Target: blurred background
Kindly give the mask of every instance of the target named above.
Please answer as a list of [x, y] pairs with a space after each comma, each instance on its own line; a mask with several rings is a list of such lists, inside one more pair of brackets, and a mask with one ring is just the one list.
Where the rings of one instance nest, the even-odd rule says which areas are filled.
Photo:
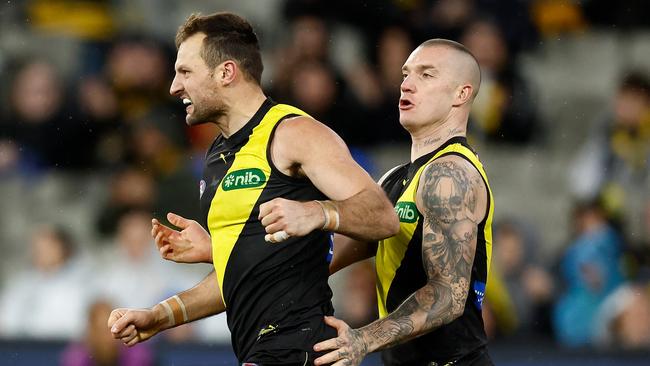
[[[199, 281], [212, 268], [208, 265], [178, 265], [161, 260], [150, 237], [150, 219], [172, 211], [191, 218], [198, 215], [198, 185], [205, 151], [217, 132], [213, 126], [185, 127], [183, 104], [168, 95], [175, 57], [173, 41], [177, 27], [193, 12], [234, 11], [254, 23], [263, 49], [265, 91], [276, 101], [297, 105], [338, 132], [347, 142], [356, 160], [375, 177], [409, 158], [409, 137], [399, 126], [397, 105], [402, 65], [412, 49], [425, 39], [442, 37], [462, 42], [478, 57], [484, 80], [470, 119], [469, 138], [485, 164], [496, 200], [493, 257], [484, 315], [492, 356], [499, 365], [647, 364], [650, 354], [650, 25], [644, 0], [345, 0], [184, 0], [4, 0], [0, 6], [0, 291], [0, 365], [235, 365], [224, 316], [184, 326], [128, 350], [111, 339], [105, 324], [110, 310], [116, 306], [147, 307]], [[373, 262], [362, 262], [332, 277], [337, 315], [356, 327], [376, 318]], [[378, 355], [371, 355], [363, 365], [380, 365]]]

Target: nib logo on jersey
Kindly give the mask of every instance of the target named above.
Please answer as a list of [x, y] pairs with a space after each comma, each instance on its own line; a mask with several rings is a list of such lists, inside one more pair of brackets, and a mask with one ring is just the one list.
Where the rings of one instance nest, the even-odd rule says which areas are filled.
[[398, 202], [395, 207], [395, 210], [399, 218], [400, 222], [411, 223], [415, 223], [419, 217], [419, 213], [418, 213], [416, 204], [412, 202]]
[[247, 169], [243, 169], [231, 172], [222, 181], [222, 189], [225, 191], [248, 188], [252, 188], [262, 186], [266, 181], [266, 177], [263, 172], [263, 171], [257, 168], [251, 168]]

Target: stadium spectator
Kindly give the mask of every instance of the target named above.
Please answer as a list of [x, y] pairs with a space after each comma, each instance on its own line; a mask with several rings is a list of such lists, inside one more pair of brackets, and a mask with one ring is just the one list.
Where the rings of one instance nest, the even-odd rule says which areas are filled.
[[485, 19], [474, 21], [468, 25], [460, 39], [476, 57], [481, 68], [482, 73], [481, 88], [472, 109], [470, 128], [470, 136], [478, 139], [517, 144], [525, 144], [539, 137], [537, 113], [528, 86], [519, 73], [507, 43], [497, 23]]
[[597, 314], [594, 338], [594, 343], [600, 347], [641, 350], [650, 348], [650, 288], [646, 285], [631, 284], [621, 286], [609, 295], [603, 302]]
[[117, 96], [107, 81], [102, 77], [98, 75], [83, 78], [79, 83], [78, 87], [77, 102], [79, 109], [80, 138], [75, 143], [83, 145], [93, 168], [111, 169], [125, 162], [127, 152], [126, 129], [121, 116], [122, 112], [118, 105]]
[[129, 36], [117, 40], [108, 53], [104, 72], [106, 79], [111, 82], [111, 86], [116, 94], [119, 107], [127, 124], [143, 117], [159, 108], [166, 107], [172, 110], [177, 107], [167, 95], [166, 90], [170, 80], [169, 68], [170, 60], [165, 48], [160, 43], [143, 36]]
[[399, 111], [394, 100], [399, 100], [399, 86], [402, 81], [402, 75], [401, 68], [413, 48], [411, 36], [404, 27], [392, 26], [385, 29], [380, 33], [375, 54], [375, 68], [372, 73], [374, 79], [372, 85], [365, 85], [367, 89], [377, 94], [372, 101], [366, 102], [370, 111], [369, 117], [373, 132], [372, 140], [374, 144], [402, 142], [409, 143], [409, 136], [399, 124], [394, 122], [399, 119]]
[[584, 204], [580, 204], [576, 207], [573, 218], [576, 232], [576, 236], [564, 253], [561, 260], [561, 273], [565, 288], [554, 308], [553, 323], [557, 339], [561, 344], [571, 347], [586, 346], [591, 344], [596, 327], [596, 316], [598, 309], [608, 295], [624, 282], [621, 266], [621, 259], [622, 243], [618, 234], [607, 221], [606, 217], [601, 207], [597, 203], [591, 202]]
[[97, 232], [105, 236], [112, 236], [116, 230], [118, 218], [125, 212], [135, 207], [150, 210], [154, 205], [156, 196], [155, 183], [150, 172], [130, 166], [126, 166], [114, 173], [107, 181], [107, 197], [106, 202], [102, 203], [97, 210], [98, 215], [97, 222]]
[[179, 267], [160, 260], [151, 236], [151, 213], [141, 209], [129, 209], [118, 218], [114, 246], [107, 248], [100, 254], [95, 286], [100, 295], [118, 303], [134, 307], [144, 307], [162, 300], [166, 294], [191, 285], [195, 279]]
[[110, 314], [112, 306], [108, 301], [97, 299], [89, 307], [84, 335], [79, 341], [74, 341], [68, 344], [61, 355], [60, 366], [108, 366], [112, 365], [127, 366], [154, 366], [154, 353], [148, 344], [129, 348], [112, 338], [110, 333], [106, 331], [106, 322]]
[[[550, 311], [554, 296], [554, 286], [553, 278], [536, 258], [539, 258], [540, 239], [534, 227], [524, 222], [513, 219], [506, 219], [496, 225], [494, 233], [493, 270], [501, 275], [508, 296], [511, 300], [514, 308], [514, 314], [506, 314], [515, 318], [516, 326], [511, 329], [515, 335], [538, 336], [542, 335], [551, 336], [550, 321]], [[490, 295], [491, 287], [491, 278], [488, 282], [488, 302], [493, 299]], [[507, 335], [507, 328], [503, 335]]]
[[[627, 220], [625, 228], [628, 233], [640, 233], [643, 229], [643, 205], [650, 197], [648, 187], [650, 187], [650, 82], [644, 73], [632, 71], [626, 73], [622, 79], [610, 105], [601, 117], [593, 123], [586, 140], [580, 148], [569, 169], [568, 177], [573, 194], [580, 199], [602, 199], [610, 219]], [[635, 237], [626, 239], [636, 241]]]
[[71, 237], [64, 228], [46, 225], [38, 227], [33, 233], [30, 244], [30, 264], [26, 264], [24, 270], [14, 275], [8, 282], [0, 295], [0, 334], [5, 337], [32, 339], [68, 339], [80, 336], [83, 330], [84, 319], [88, 298], [92, 294], [87, 286], [90, 270], [88, 258], [78, 255]]
[[76, 133], [73, 126], [74, 121], [68, 106], [65, 90], [62, 78], [55, 67], [46, 61], [38, 60], [30, 60], [19, 68], [12, 83], [9, 113], [6, 119], [0, 125], [0, 139], [12, 141], [10, 145], [5, 144], [3, 148], [8, 149], [13, 148], [17, 166], [23, 172], [40, 171], [50, 168], [63, 168], [74, 167], [85, 163], [86, 157], [83, 152], [76, 149]]

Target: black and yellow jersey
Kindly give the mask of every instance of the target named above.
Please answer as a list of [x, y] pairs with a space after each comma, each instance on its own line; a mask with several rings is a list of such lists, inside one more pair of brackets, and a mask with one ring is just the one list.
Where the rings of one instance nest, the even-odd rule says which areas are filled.
[[388, 174], [382, 184], [400, 219], [400, 231], [396, 236], [380, 241], [376, 258], [378, 307], [381, 319], [393, 311], [408, 297], [426, 284], [427, 278], [422, 265], [422, 232], [423, 218], [416, 205], [416, 193], [420, 177], [427, 164], [443, 156], [454, 155], [460, 156], [470, 162], [482, 176], [488, 191], [488, 202], [486, 216], [479, 225], [476, 252], [472, 268], [470, 289], [463, 314], [452, 322], [404, 344], [384, 351], [383, 358], [386, 365], [428, 365], [465, 364], [467, 359], [485, 348], [486, 340], [481, 313], [481, 309], [490, 265], [492, 238], [491, 226], [493, 215], [493, 200], [485, 172], [480, 162], [463, 137], [454, 137], [434, 151], [419, 158], [413, 162], [398, 167]]
[[258, 218], [260, 204], [278, 197], [302, 201], [327, 199], [309, 180], [286, 176], [275, 167], [270, 156], [270, 145], [276, 128], [285, 118], [305, 114], [296, 108], [266, 100], [249, 122], [229, 138], [217, 137], [207, 153], [204, 174], [200, 185], [202, 214], [212, 239], [213, 262], [226, 309], [235, 354], [240, 361], [264, 364], [282, 362], [304, 362], [307, 352], [312, 353], [312, 346], [319, 341], [335, 336], [336, 332], [324, 324], [323, 316], [332, 314], [331, 291], [328, 285], [328, 260], [331, 238], [329, 233], [317, 230], [304, 237], [293, 237], [281, 243], [274, 244], [264, 241], [265, 230]]

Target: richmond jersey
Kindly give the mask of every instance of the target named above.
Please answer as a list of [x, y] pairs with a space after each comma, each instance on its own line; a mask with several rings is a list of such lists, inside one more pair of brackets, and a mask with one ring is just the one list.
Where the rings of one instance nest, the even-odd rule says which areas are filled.
[[480, 162], [463, 137], [456, 137], [451, 139], [436, 150], [419, 158], [413, 162], [396, 168], [384, 179], [382, 186], [393, 204], [400, 220], [400, 231], [396, 236], [380, 241], [376, 258], [379, 315], [383, 318], [398, 307], [408, 297], [426, 284], [427, 279], [422, 262], [422, 232], [423, 218], [415, 203], [416, 192], [421, 174], [429, 163], [443, 156], [456, 155], [470, 162], [482, 176], [488, 191], [488, 204], [485, 218], [479, 223], [476, 250], [471, 275], [471, 283], [463, 315], [452, 322], [406, 343], [384, 351], [383, 358], [387, 365], [427, 365], [464, 364], [460, 361], [485, 348], [486, 340], [481, 313], [481, 308], [491, 259], [493, 200], [485, 172]]
[[299, 179], [285, 175], [276, 168], [270, 158], [270, 145], [276, 128], [285, 118], [306, 114], [299, 109], [267, 100], [245, 126], [227, 139], [219, 136], [209, 149], [201, 187], [201, 210], [212, 239], [213, 263], [227, 311], [228, 324], [232, 335], [233, 348], [240, 362], [273, 363], [279, 361], [292, 362], [291, 357], [297, 357], [296, 362], [305, 361], [305, 352], [312, 353], [313, 344], [336, 335], [335, 331], [324, 324], [323, 317], [332, 314], [331, 291], [328, 285], [328, 257], [331, 238], [330, 233], [315, 231], [304, 237], [293, 237], [283, 242], [274, 244], [264, 241], [265, 230], [258, 218], [260, 204], [278, 197], [301, 201], [327, 199], [308, 179]]

